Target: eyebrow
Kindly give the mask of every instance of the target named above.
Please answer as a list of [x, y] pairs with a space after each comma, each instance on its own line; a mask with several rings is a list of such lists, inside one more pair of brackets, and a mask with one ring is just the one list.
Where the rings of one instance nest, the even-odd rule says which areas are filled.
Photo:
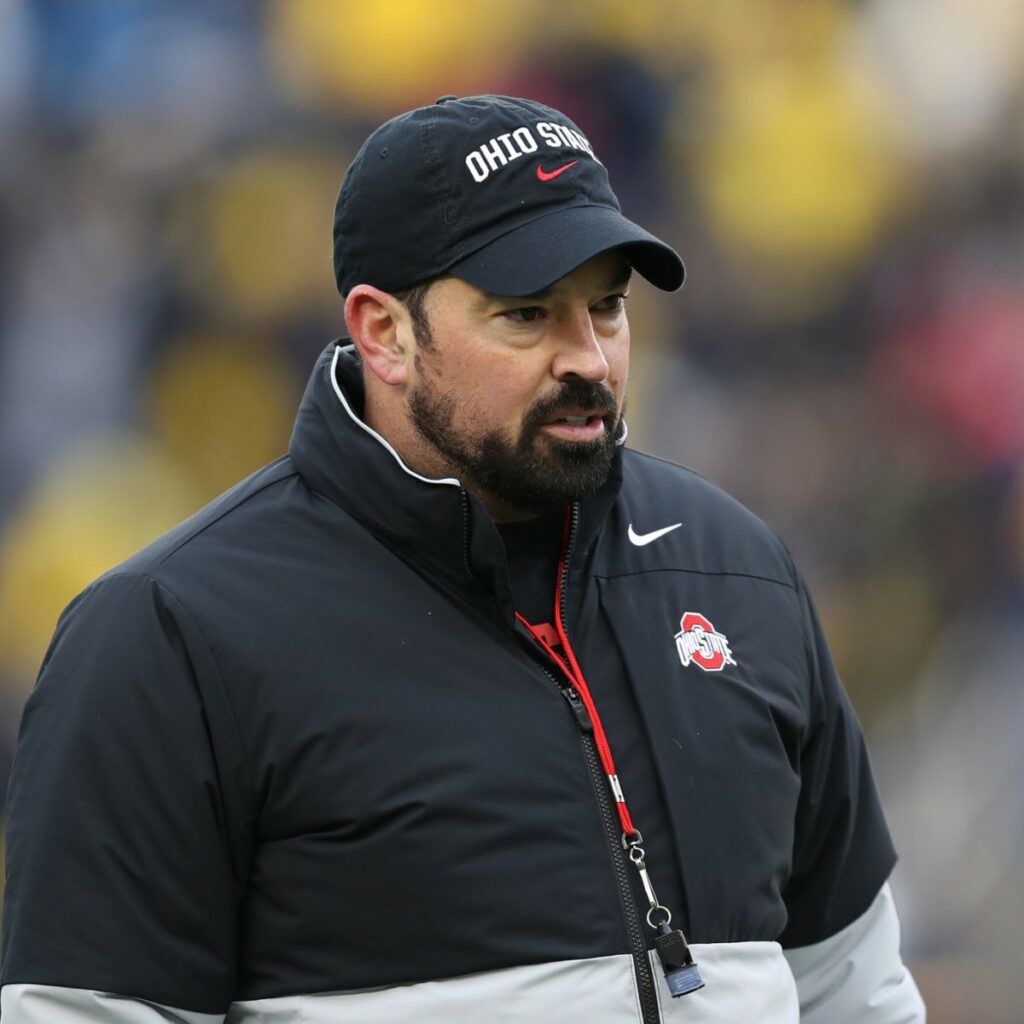
[[[555, 290], [552, 285], [538, 291], [520, 296], [508, 296], [492, 293], [485, 293], [488, 299], [496, 301], [506, 301], [510, 299], [540, 301], [550, 298]], [[622, 268], [617, 270], [611, 281], [604, 287], [608, 290], [623, 289], [628, 286], [634, 269], [628, 264]]]

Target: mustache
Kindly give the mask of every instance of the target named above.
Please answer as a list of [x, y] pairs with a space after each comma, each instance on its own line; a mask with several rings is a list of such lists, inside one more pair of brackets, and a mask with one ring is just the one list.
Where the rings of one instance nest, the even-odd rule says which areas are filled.
[[555, 394], [537, 401], [528, 411], [525, 417], [525, 427], [530, 428], [538, 427], [548, 422], [558, 413], [567, 408], [591, 409], [598, 412], [608, 421], [609, 417], [617, 418], [618, 410], [614, 394], [605, 384], [582, 381], [569, 381], [562, 384]]

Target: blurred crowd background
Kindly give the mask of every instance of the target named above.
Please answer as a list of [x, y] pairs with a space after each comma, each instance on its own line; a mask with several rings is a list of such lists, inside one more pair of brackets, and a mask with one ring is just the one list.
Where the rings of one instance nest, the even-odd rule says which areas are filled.
[[0, 0], [0, 784], [5, 782], [20, 713], [60, 609], [89, 580], [285, 448], [299, 394], [316, 354], [344, 328], [331, 270], [330, 223], [338, 184], [359, 143], [382, 119], [446, 93], [503, 92], [541, 99], [571, 114], [607, 165], [625, 212], [675, 244], [689, 267], [685, 290], [669, 297], [638, 284], [630, 299], [635, 355], [629, 414], [634, 445], [701, 470], [755, 509], [787, 541], [813, 588], [847, 687], [866, 728], [902, 860], [895, 876], [908, 954], [936, 1024], [1024, 1022], [1024, 229], [1024, 13], [1018, 0], [379, 0]]

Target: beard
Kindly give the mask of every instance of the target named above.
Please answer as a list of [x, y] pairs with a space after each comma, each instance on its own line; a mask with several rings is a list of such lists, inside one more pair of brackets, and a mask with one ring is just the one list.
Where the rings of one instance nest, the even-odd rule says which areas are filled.
[[[421, 436], [447, 460], [467, 489], [491, 497], [518, 511], [534, 515], [595, 494], [607, 480], [614, 459], [622, 417], [612, 392], [605, 385], [576, 381], [566, 382], [553, 396], [538, 401], [526, 413], [518, 439], [511, 439], [498, 429], [477, 431], [459, 430], [454, 425], [458, 398], [438, 392], [429, 378], [421, 377], [421, 383], [409, 396], [411, 421]], [[593, 442], [571, 442], [549, 436], [541, 428], [566, 407], [603, 410], [604, 434]]]

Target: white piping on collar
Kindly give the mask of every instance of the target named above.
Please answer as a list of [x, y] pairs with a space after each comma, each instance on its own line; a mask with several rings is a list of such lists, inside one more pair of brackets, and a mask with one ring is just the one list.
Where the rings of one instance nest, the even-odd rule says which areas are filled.
[[413, 471], [409, 468], [389, 442], [365, 423], [355, 414], [337, 381], [336, 368], [343, 346], [337, 345], [333, 359], [330, 376], [333, 387], [345, 410], [354, 423], [370, 435], [388, 451], [404, 472], [418, 480], [430, 484], [455, 486], [461, 488], [461, 482], [455, 478], [442, 478], [438, 479], [428, 478]]

